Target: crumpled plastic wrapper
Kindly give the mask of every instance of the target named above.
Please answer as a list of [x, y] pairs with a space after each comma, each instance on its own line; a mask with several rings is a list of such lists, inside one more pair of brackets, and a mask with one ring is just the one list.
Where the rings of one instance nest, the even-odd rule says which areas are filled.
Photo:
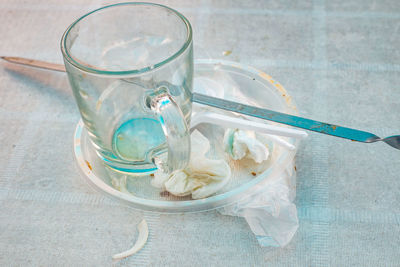
[[218, 209], [221, 214], [226, 215], [243, 217], [246, 220], [252, 231], [256, 236], [257, 240], [261, 246], [284, 247], [290, 242], [297, 230], [299, 225], [296, 206], [293, 202], [296, 193], [295, 189], [296, 179], [296, 174], [294, 170], [294, 162], [291, 162], [283, 172], [267, 179], [255, 188], [256, 193], [234, 204]]
[[[296, 194], [296, 173], [294, 169], [294, 159], [288, 165], [278, 173], [274, 173], [263, 182], [252, 189], [253, 194], [231, 205], [218, 209], [221, 214], [226, 215], [243, 217], [247, 222], [252, 231], [255, 235], [260, 246], [267, 247], [284, 247], [289, 243], [297, 231], [299, 224], [296, 206], [293, 202]], [[235, 82], [229, 80], [229, 77], [222, 77], [223, 83], [219, 83], [219, 85], [229, 86], [229, 90], [224, 89], [218, 90], [214, 84], [207, 84], [206, 80], [201, 83], [194, 83], [198, 85], [195, 89], [196, 92], [219, 97], [242, 99], [242, 97], [238, 94], [239, 90], [235, 90]], [[225, 92], [229, 92], [229, 96], [220, 95]], [[208, 107], [201, 107], [205, 109]]]

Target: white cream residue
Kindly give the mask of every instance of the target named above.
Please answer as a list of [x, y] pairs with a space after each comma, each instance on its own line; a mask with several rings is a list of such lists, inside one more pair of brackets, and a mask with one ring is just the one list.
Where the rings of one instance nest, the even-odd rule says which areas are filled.
[[212, 159], [205, 157], [210, 148], [210, 144], [207, 138], [202, 135], [199, 131], [195, 130], [191, 135], [191, 159], [186, 169], [172, 173], [171, 175], [167, 175], [159, 171], [155, 173], [155, 176], [152, 180], [152, 185], [156, 187], [164, 189], [176, 196], [186, 196], [191, 194], [193, 199], [198, 199], [207, 197], [218, 191], [227, 184], [231, 176], [231, 170], [225, 159]]
[[246, 157], [253, 159], [256, 163], [260, 163], [268, 159], [269, 155], [269, 151], [267, 146], [257, 139], [255, 133], [252, 131], [246, 131], [238, 129], [227, 129], [224, 136], [224, 147], [226, 152], [235, 160], [239, 160]]

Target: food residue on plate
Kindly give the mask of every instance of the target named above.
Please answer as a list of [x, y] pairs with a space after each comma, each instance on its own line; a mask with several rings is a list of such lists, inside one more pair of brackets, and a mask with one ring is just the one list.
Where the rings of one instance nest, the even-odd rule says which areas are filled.
[[93, 170], [91, 165], [86, 159], [85, 161], [88, 167], [91, 171]]
[[222, 55], [223, 53], [223, 56], [227, 56], [231, 54], [233, 52], [230, 50], [225, 50], [227, 51], [223, 51]]
[[167, 191], [164, 191], [160, 192], [160, 194], [161, 197], [166, 197], [170, 196], [170, 193]]

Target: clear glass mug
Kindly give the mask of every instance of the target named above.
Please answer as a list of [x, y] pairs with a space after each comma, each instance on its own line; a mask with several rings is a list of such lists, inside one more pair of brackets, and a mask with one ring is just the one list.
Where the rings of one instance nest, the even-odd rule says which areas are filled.
[[98, 9], [83, 16], [68, 27], [61, 40], [61, 48], [67, 73], [82, 119], [98, 155], [110, 167], [117, 171], [128, 173], [144, 174], [154, 172], [159, 166], [168, 172], [184, 168], [188, 164], [190, 153], [190, 143], [189, 126], [192, 106], [191, 99], [193, 76], [193, 63], [192, 30], [189, 21], [178, 12], [165, 6], [148, 3], [122, 3]]

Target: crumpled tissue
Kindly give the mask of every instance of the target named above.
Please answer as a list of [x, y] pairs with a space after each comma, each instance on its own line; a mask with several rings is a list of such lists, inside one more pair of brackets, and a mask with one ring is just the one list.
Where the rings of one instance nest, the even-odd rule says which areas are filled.
[[226, 152], [230, 155], [232, 159], [237, 160], [247, 157], [253, 160], [257, 163], [261, 163], [269, 158], [269, 151], [267, 146], [257, 139], [254, 131], [246, 131], [238, 129], [230, 129], [230, 128], [225, 131], [224, 138], [224, 147]]
[[211, 159], [205, 156], [210, 149], [210, 144], [207, 138], [202, 135], [199, 131], [194, 130], [191, 136], [191, 157], [188, 166], [183, 170], [175, 172], [171, 174], [166, 174], [160, 170], [156, 172], [151, 182], [151, 184], [155, 187], [164, 189], [176, 196], [185, 196], [191, 194], [193, 199], [198, 199], [207, 197], [213, 194], [225, 186], [231, 177], [231, 170], [227, 162], [223, 159]]

